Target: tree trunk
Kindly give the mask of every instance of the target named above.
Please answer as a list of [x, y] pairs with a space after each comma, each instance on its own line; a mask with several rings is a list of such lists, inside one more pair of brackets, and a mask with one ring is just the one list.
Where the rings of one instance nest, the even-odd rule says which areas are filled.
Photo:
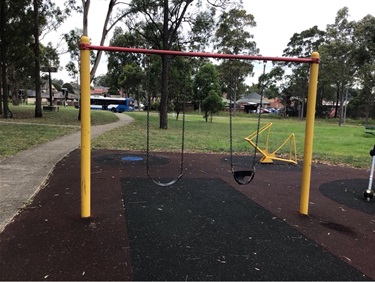
[[[90, 5], [90, 0], [82, 0], [83, 12], [83, 36], [88, 36], [88, 16]], [[81, 119], [81, 107], [79, 107], [79, 109], [77, 119], [79, 122]], [[90, 76], [90, 80], [91, 82], [91, 78]], [[79, 67], [80, 69], [80, 64]], [[79, 79], [79, 74], [78, 77]]]
[[[161, 90], [160, 113], [160, 129], [168, 129], [168, 55], [162, 55], [162, 78]], [[164, 13], [163, 32], [162, 36], [163, 46], [164, 51], [169, 49], [168, 43], [169, 33], [168, 26], [169, 0], [164, 0]]]
[[335, 105], [335, 109], [334, 118], [337, 118], [338, 109], [339, 105], [339, 94], [340, 92], [339, 85], [337, 85], [336, 101]]
[[[101, 39], [100, 44], [100, 46], [103, 46], [107, 35], [109, 30], [107, 30], [107, 26], [109, 22], [112, 11], [116, 1], [112, 0], [109, 3], [109, 4], [105, 21], [103, 26]], [[93, 67], [92, 68], [90, 72], [90, 81], [92, 81], [95, 76], [96, 72], [100, 62], [103, 51], [99, 50], [97, 52]]]
[[340, 109], [339, 122], [339, 126], [343, 125], [344, 108], [344, 84], [342, 83], [341, 82], [340, 98], [339, 96], [340, 105]]
[[[303, 119], [304, 113], [305, 102], [306, 100], [306, 93], [303, 89], [302, 94], [303, 92], [302, 97], [300, 107], [298, 114], [298, 117], [301, 119]], [[310, 98], [308, 97], [307, 97], [308, 100]]]
[[12, 82], [10, 91], [12, 94], [12, 105], [19, 105], [20, 103], [19, 94], [19, 90], [18, 92], [19, 87], [18, 87], [16, 82], [14, 83], [13, 84]]
[[366, 94], [365, 95], [366, 99], [365, 108], [365, 124], [367, 125], [369, 120], [370, 114], [371, 97], [371, 90], [367, 88], [364, 89]]
[[[2, 69], [0, 69], [0, 98], [2, 97], [3, 89], [2, 84], [3, 86], [2, 80], [3, 82]], [[2, 105], [3, 107], [3, 102], [1, 98], [0, 101], [0, 115], [4, 114], [3, 113], [3, 110]]]
[[35, 95], [36, 99], [35, 112], [35, 117], [42, 117], [41, 95], [40, 74], [40, 57], [39, 36], [39, 5], [38, 0], [34, 0], [34, 31], [35, 45], [34, 50], [35, 72]]
[[237, 108], [236, 110], [237, 106], [236, 108], [237, 92], [238, 86], [237, 73], [236, 76], [234, 89], [233, 93], [234, 91], [233, 103], [234, 101], [233, 116], [237, 115], [236, 114], [236, 112]]
[[90, 4], [90, 0], [82, 0], [83, 10], [83, 34], [84, 36], [88, 36], [88, 16]]
[[163, 129], [167, 129], [168, 127], [168, 56], [166, 55], [162, 55], [162, 80], [161, 91], [160, 112], [160, 128]]
[[[6, 5], [5, 1], [1, 1], [0, 14], [0, 36], [1, 46], [0, 50], [1, 68], [1, 75], [2, 97], [2, 102], [0, 99], [0, 114], [4, 114], [4, 118], [7, 118], [8, 114], [7, 113], [6, 107], [7, 101], [6, 88], [7, 83], [6, 78], [6, 74], [7, 70], [6, 63], [5, 58], [6, 60], [6, 52], [5, 31], [5, 13]], [[4, 111], [3, 109], [2, 105], [3, 107], [4, 105]]]
[[[7, 70], [5, 61], [2, 60], [1, 71], [2, 96], [2, 103], [3, 109], [1, 109], [1, 115], [2, 113], [4, 118], [8, 118], [9, 116], [7, 109], [8, 98], [7, 91], [7, 85], [6, 72]], [[1, 57], [3, 57], [4, 48], [1, 48]]]

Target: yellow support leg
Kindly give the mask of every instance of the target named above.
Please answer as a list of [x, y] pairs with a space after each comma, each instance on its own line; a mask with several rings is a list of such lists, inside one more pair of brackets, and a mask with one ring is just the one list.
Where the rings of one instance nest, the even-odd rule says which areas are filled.
[[[91, 216], [91, 212], [90, 208], [91, 202], [91, 181], [90, 177], [91, 167], [91, 146], [90, 142], [91, 134], [90, 129], [91, 125], [90, 118], [90, 50], [80, 50], [80, 71], [81, 93], [80, 105], [81, 117], [81, 218], [87, 218]], [[85, 36], [81, 36], [80, 44], [90, 44], [89, 38]]]
[[[319, 63], [311, 63], [310, 68], [310, 73], [308, 93], [308, 99], [306, 119], [305, 135], [304, 152], [304, 156], [302, 176], [301, 186], [300, 205], [300, 213], [304, 215], [308, 215], [309, 199], [311, 174], [312, 154], [314, 127], [315, 116], [316, 100], [318, 77]], [[319, 59], [319, 53], [315, 52], [311, 54], [311, 58]]]

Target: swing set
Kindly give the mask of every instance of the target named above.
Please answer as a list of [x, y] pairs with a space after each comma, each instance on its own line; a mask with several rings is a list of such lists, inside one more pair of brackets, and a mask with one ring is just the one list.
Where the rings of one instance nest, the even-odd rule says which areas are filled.
[[[277, 61], [301, 63], [310, 63], [310, 75], [308, 93], [309, 100], [306, 118], [304, 160], [301, 187], [300, 213], [308, 215], [308, 209], [309, 195], [311, 172], [313, 135], [315, 115], [316, 93], [317, 89], [318, 69], [320, 61], [319, 54], [316, 52], [312, 53], [311, 58], [268, 57], [262, 56], [209, 53], [189, 52], [166, 50], [131, 48], [108, 46], [101, 46], [91, 45], [88, 36], [82, 36], [79, 44], [80, 50], [80, 59], [81, 99], [81, 218], [87, 218], [91, 216], [91, 181], [90, 176], [91, 158], [90, 129], [91, 131], [90, 114], [90, 50], [113, 52], [121, 52], [176, 56], [191, 57], [205, 57], [221, 59], [260, 60], [264, 62], [271, 61]], [[253, 163], [251, 168], [246, 170], [234, 170], [232, 147], [232, 114], [230, 111], [230, 136], [231, 170], [234, 178], [237, 183], [241, 185], [248, 184], [253, 180], [255, 173], [255, 160], [257, 150], [264, 154], [268, 154], [263, 150], [259, 150], [258, 143], [258, 138], [260, 131], [265, 129], [260, 127], [260, 110], [258, 116], [258, 125], [254, 136], [246, 140], [254, 146], [254, 150]], [[149, 111], [148, 109], [147, 118], [147, 174], [154, 183], [160, 186], [165, 187], [173, 185], [182, 177], [183, 168], [184, 133], [185, 111], [183, 113], [181, 160], [180, 172], [178, 176], [170, 182], [164, 183], [157, 181], [150, 176], [148, 163], [149, 155]], [[263, 96], [263, 91], [262, 89], [261, 101]], [[257, 138], [254, 144], [253, 138]]]

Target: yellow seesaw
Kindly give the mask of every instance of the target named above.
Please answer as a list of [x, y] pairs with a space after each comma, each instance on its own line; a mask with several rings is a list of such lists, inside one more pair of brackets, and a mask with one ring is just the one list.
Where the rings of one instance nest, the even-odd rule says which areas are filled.
[[[292, 132], [289, 136], [275, 151], [271, 152], [268, 151], [269, 138], [271, 129], [272, 123], [268, 123], [262, 127], [257, 131], [251, 134], [245, 138], [251, 145], [263, 155], [259, 162], [264, 163], [273, 163], [274, 160], [297, 164], [296, 149], [295, 135]], [[263, 131], [267, 131], [266, 143], [264, 149], [260, 148], [259, 145], [253, 142], [253, 139], [260, 135]], [[289, 141], [289, 157], [287, 158], [277, 157], [276, 154], [282, 147], [288, 143]]]

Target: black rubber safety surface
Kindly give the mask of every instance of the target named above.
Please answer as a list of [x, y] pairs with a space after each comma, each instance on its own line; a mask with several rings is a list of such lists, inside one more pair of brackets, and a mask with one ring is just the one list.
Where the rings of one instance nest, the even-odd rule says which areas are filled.
[[158, 187], [146, 178], [121, 178], [126, 222], [130, 245], [133, 280], [261, 280], [265, 281], [270, 280], [369, 280], [361, 272], [329, 253], [286, 223], [239, 192], [220, 179], [214, 178], [209, 179], [205, 178], [182, 179], [172, 187]]
[[337, 180], [325, 183], [320, 186], [319, 189], [323, 195], [338, 203], [346, 206], [353, 209], [356, 209], [362, 212], [367, 213], [371, 215], [375, 215], [375, 199], [369, 202], [365, 201], [363, 193], [368, 187], [369, 183], [369, 179], [344, 179], [342, 180]]

